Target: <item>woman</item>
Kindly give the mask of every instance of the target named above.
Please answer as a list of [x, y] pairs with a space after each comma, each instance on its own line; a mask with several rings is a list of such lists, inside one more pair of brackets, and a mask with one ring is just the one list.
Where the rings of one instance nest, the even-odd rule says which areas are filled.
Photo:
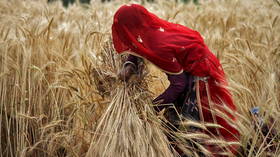
[[[166, 73], [171, 84], [166, 91], [154, 100], [154, 104], [167, 104], [172, 103], [181, 108], [182, 112], [185, 117], [210, 123], [216, 123], [224, 127], [219, 129], [208, 128], [208, 134], [231, 142], [235, 142], [239, 141], [239, 133], [236, 128], [222, 117], [215, 114], [213, 110], [219, 110], [233, 122], [236, 120], [234, 113], [236, 109], [229, 92], [225, 87], [227, 84], [222, 67], [217, 58], [208, 49], [199, 33], [191, 29], [181, 25], [168, 22], [159, 18], [139, 5], [134, 4], [122, 6], [115, 14], [112, 28], [113, 43], [117, 52], [121, 53], [125, 52], [130, 54], [121, 71], [120, 75], [123, 80], [127, 80], [137, 69], [137, 65], [142, 59], [146, 59]], [[208, 146], [209, 150], [216, 156], [222, 156], [215, 153], [216, 149], [212, 146]], [[230, 146], [227, 150], [236, 153], [237, 146]], [[200, 109], [196, 111], [197, 105]], [[163, 109], [160, 106], [158, 110]], [[199, 117], [197, 112], [200, 112]]]

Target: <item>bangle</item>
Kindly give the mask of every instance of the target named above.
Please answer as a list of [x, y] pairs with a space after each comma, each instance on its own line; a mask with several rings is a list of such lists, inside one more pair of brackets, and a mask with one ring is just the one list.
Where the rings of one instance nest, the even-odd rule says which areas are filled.
[[125, 67], [129, 64], [133, 66], [133, 67], [136, 72], [137, 67], [136, 66], [133, 62], [129, 61], [126, 61], [123, 65], [123, 67]]

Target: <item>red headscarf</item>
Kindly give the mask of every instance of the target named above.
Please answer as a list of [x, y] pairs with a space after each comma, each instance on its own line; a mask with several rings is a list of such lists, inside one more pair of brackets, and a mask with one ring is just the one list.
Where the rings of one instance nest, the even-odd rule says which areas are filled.
[[199, 33], [184, 26], [178, 24], [174, 24], [161, 19], [149, 12], [143, 7], [139, 5], [134, 4], [130, 5], [124, 5], [115, 13], [113, 26], [112, 27], [113, 40], [115, 48], [119, 54], [126, 51], [132, 52], [139, 56], [148, 60], [163, 70], [168, 73], [180, 73], [184, 70], [188, 71], [190, 68], [189, 64], [202, 58], [206, 57], [209, 52], [203, 41], [203, 40]]

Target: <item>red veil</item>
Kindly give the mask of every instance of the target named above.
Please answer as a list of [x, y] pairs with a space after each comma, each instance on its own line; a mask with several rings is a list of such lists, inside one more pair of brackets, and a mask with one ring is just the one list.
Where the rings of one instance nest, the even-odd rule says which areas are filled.
[[[159, 18], [140, 5], [133, 4], [131, 5], [123, 5], [115, 14], [112, 29], [113, 43], [116, 50], [119, 53], [126, 51], [135, 55], [146, 59], [167, 73], [174, 74], [178, 74], [185, 71], [195, 76], [204, 77], [208, 77], [208, 89], [211, 96], [211, 100], [215, 105], [215, 109], [218, 109], [227, 115], [234, 123], [235, 119], [235, 115], [229, 112], [224, 109], [226, 105], [233, 113], [236, 109], [230, 94], [226, 88], [227, 84], [222, 67], [217, 59], [204, 43], [203, 39], [198, 32], [184, 26], [166, 21]], [[228, 141], [238, 141], [239, 137], [239, 132], [230, 123], [220, 116], [216, 116], [216, 122], [225, 128], [219, 129], [221, 137]], [[210, 112], [209, 100], [207, 96], [206, 82], [200, 81], [199, 90], [201, 98], [201, 102], [203, 109], [203, 115], [206, 122], [212, 122], [214, 121]], [[218, 134], [215, 130], [209, 129], [212, 135]]]

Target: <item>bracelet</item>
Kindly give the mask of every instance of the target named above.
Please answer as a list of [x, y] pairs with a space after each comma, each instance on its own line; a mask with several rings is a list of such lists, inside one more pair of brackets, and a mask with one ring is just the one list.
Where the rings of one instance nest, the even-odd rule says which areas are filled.
[[137, 68], [136, 66], [133, 62], [129, 61], [127, 61], [123, 64], [123, 68], [127, 66], [125, 65], [131, 64], [133, 67], [135, 72]]

